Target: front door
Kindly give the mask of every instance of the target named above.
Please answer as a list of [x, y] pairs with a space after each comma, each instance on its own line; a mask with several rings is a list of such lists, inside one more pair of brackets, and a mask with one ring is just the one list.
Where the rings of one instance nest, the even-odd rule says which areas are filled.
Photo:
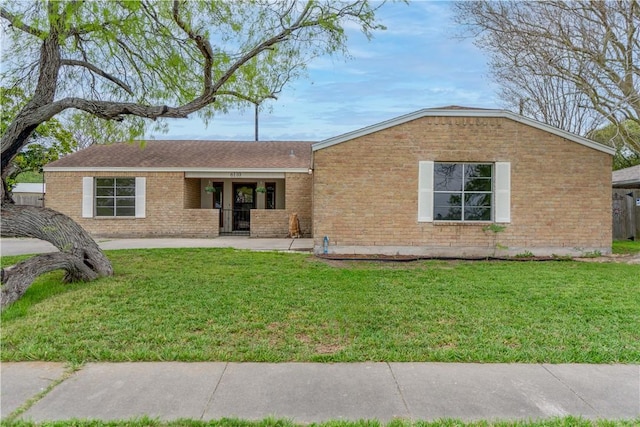
[[233, 183], [233, 193], [234, 197], [233, 202], [233, 231], [248, 232], [250, 231], [250, 210], [256, 207], [256, 183]]

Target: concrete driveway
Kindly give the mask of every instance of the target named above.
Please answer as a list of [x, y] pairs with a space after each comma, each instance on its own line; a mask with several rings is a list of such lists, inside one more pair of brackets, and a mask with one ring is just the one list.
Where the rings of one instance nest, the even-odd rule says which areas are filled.
[[[100, 247], [106, 250], [129, 249], [162, 248], [231, 248], [253, 250], [298, 251], [311, 251], [313, 247], [313, 239], [250, 238], [245, 236], [225, 236], [216, 238], [204, 239], [170, 238], [126, 239], [95, 239]], [[45, 253], [58, 251], [55, 247], [48, 242], [36, 239], [16, 238], [1, 238], [0, 243], [0, 253], [4, 256]]]

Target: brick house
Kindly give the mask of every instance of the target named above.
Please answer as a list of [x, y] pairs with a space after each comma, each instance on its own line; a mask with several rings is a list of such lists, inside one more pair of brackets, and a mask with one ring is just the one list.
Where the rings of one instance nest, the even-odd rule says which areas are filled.
[[92, 235], [110, 237], [147, 237], [152, 236], [215, 237], [221, 234], [246, 234], [255, 237], [285, 237], [288, 232], [289, 213], [298, 213], [302, 235], [311, 236], [311, 142], [232, 142], [210, 141], [147, 141], [142, 147], [138, 144], [95, 145], [67, 156], [46, 166], [47, 206], [73, 218]]
[[537, 255], [576, 254], [594, 251], [611, 253], [611, 174], [613, 149], [583, 138], [506, 111], [451, 107], [442, 109], [426, 109], [320, 142], [313, 145], [314, 190], [313, 229], [315, 252], [324, 252], [324, 237], [328, 238], [328, 253], [406, 254], [432, 256], [457, 256], [516, 255], [530, 252]]
[[213, 237], [227, 233], [242, 233], [257, 237], [286, 237], [289, 213], [298, 213], [303, 235], [314, 238], [314, 252], [457, 256], [577, 254], [596, 251], [610, 253], [612, 228], [610, 192], [612, 148], [506, 111], [450, 107], [422, 110], [317, 143], [288, 142], [149, 141], [143, 149], [133, 144], [94, 146], [51, 163], [45, 168], [47, 185], [47, 206], [71, 216], [92, 234], [104, 236], [184, 236]]

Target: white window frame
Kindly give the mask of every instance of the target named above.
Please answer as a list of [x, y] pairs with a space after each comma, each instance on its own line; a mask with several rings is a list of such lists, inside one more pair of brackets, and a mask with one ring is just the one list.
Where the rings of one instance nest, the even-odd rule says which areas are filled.
[[[492, 221], [484, 221], [446, 220], [435, 222], [450, 223], [478, 223], [480, 224], [489, 222], [500, 223], [511, 223], [510, 196], [511, 190], [510, 181], [511, 169], [510, 162], [452, 162], [441, 162], [444, 163], [470, 163], [493, 164], [492, 211]], [[434, 179], [435, 161], [420, 161], [418, 169], [418, 222], [434, 222]]]
[[[96, 206], [95, 202], [96, 198], [95, 193], [96, 183], [96, 179], [100, 178], [111, 179], [125, 178], [123, 177], [105, 177], [100, 176], [96, 177], [83, 177], [82, 182], [82, 218], [98, 218], [96, 214]], [[146, 177], [135, 177], [135, 184], [134, 209], [135, 213], [131, 216], [99, 216], [99, 218], [145, 218], [146, 216]]]

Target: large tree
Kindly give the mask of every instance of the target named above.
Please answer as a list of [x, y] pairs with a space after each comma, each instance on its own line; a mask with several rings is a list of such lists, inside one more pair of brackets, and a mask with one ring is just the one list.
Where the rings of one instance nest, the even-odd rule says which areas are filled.
[[310, 59], [320, 55], [346, 52], [346, 25], [356, 25], [368, 36], [379, 26], [375, 21], [375, 9], [365, 0], [340, 2], [329, 0], [250, 0], [238, 2], [181, 0], [103, 1], [3, 1], [0, 11], [4, 40], [2, 85], [21, 88], [27, 99], [3, 131], [1, 139], [2, 197], [2, 237], [25, 236], [47, 240], [60, 249], [59, 253], [38, 256], [2, 270], [2, 306], [20, 297], [36, 275], [55, 269], [65, 269], [67, 280], [87, 280], [112, 274], [111, 264], [88, 234], [69, 218], [51, 210], [13, 205], [5, 180], [12, 162], [40, 125], [61, 116], [85, 125], [84, 129], [99, 130], [96, 119], [107, 129], [118, 128], [132, 138], [143, 135], [148, 125], [158, 126], [164, 118], [185, 118], [196, 112], [207, 121], [216, 112], [223, 112], [248, 102], [256, 104], [279, 93], [286, 83], [300, 74]]
[[610, 122], [619, 129], [620, 141], [636, 151], [640, 151], [640, 142], [627, 132], [623, 123], [630, 121], [640, 124], [640, 4], [637, 0], [579, 1], [550, 0], [542, 2], [523, 2], [514, 0], [456, 2], [456, 20], [465, 26], [480, 48], [487, 51], [491, 56], [490, 65], [495, 81], [501, 86], [501, 96], [511, 108], [548, 123], [583, 135], [595, 128]]
[[[30, 140], [20, 153], [15, 156], [12, 163], [8, 168], [5, 177], [9, 189], [14, 186], [19, 175], [24, 172], [41, 172], [44, 165], [57, 159], [61, 156], [70, 153], [77, 147], [77, 143], [72, 133], [57, 119], [51, 119], [39, 125], [30, 136]], [[24, 94], [18, 86], [8, 89], [0, 86], [0, 102], [2, 106], [0, 113], [0, 135], [4, 133], [6, 128], [26, 101]]]
[[637, 122], [628, 121], [619, 126], [611, 124], [587, 133], [587, 137], [595, 141], [616, 147], [616, 152], [613, 161], [613, 170], [617, 170], [626, 168], [640, 164], [640, 152], [629, 149], [624, 143], [625, 140], [631, 139], [636, 141], [640, 141], [640, 126]]

